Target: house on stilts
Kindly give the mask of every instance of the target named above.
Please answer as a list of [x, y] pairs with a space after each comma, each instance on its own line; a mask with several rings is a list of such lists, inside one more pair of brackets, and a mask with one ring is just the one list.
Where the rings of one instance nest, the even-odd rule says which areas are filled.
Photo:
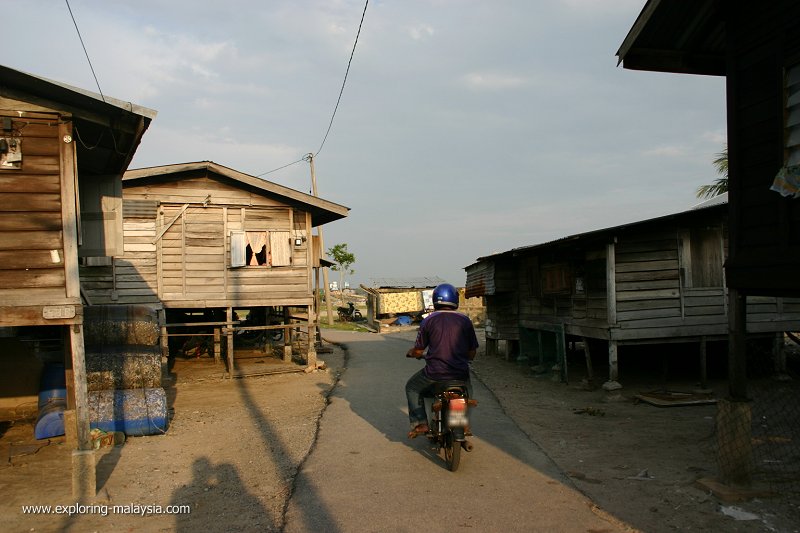
[[[728, 208], [726, 194], [684, 212], [571, 236], [546, 243], [519, 248], [480, 258], [467, 268], [466, 297], [484, 296], [487, 308], [486, 341], [488, 354], [496, 353], [502, 340], [518, 358], [527, 360], [536, 371], [549, 372], [554, 369], [565, 382], [569, 376], [565, 347], [572, 341], [580, 341], [587, 352], [588, 372], [592, 376], [590, 347], [607, 349], [608, 375], [604, 380], [607, 387], [616, 387], [620, 382], [619, 350], [632, 345], [675, 343], [694, 343], [697, 347], [699, 377], [706, 382], [706, 342], [727, 340], [729, 311], [724, 268], [728, 247]], [[752, 298], [748, 311], [748, 334], [782, 339], [784, 331], [800, 329], [800, 299], [771, 296]]]

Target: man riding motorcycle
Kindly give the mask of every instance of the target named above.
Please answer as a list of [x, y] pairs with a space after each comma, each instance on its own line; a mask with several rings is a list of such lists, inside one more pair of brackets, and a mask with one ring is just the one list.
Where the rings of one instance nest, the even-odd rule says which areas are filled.
[[456, 311], [459, 304], [458, 292], [452, 285], [445, 283], [436, 287], [433, 292], [433, 303], [435, 311], [426, 317], [420, 325], [414, 346], [407, 352], [406, 356], [418, 359], [425, 357], [425, 367], [410, 377], [406, 384], [406, 391], [411, 429], [407, 436], [412, 439], [429, 432], [424, 397], [429, 396], [434, 385], [442, 381], [459, 380], [469, 383], [470, 371], [469, 364], [477, 354], [478, 342], [473, 324], [467, 316]]

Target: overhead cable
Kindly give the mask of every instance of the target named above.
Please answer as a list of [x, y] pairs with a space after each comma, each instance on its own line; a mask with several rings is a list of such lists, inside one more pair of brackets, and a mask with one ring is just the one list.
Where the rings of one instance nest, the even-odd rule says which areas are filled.
[[104, 103], [105, 103], [105, 98], [101, 89], [98, 79], [96, 75], [90, 58], [74, 16], [69, 3], [69, 0], [65, 0], [68, 9], [80, 41], [98, 89], [98, 91]]
[[327, 130], [318, 150], [313, 154], [308, 154], [300, 159], [293, 162], [263, 173], [257, 174], [256, 177], [260, 177], [283, 169], [303, 161], [309, 161], [309, 157], [314, 157], [320, 153], [327, 139], [332, 127], [343, 93], [358, 41], [363, 24], [369, 0], [366, 0], [359, 26], [355, 40], [348, 63], [343, 81], [334, 110], [331, 117]]
[[322, 149], [332, 128], [333, 122], [340, 103], [347, 79], [358, 41], [365, 16], [369, 0], [366, 0], [358, 30], [348, 63], [341, 89], [333, 112], [330, 121], [327, 131], [319, 148], [314, 155], [318, 155]]

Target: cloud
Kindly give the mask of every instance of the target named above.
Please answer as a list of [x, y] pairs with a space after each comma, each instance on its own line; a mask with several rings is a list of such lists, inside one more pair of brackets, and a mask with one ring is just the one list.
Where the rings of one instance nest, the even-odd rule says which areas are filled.
[[409, 35], [413, 40], [418, 41], [424, 40], [433, 36], [434, 34], [434, 29], [432, 26], [425, 24], [420, 24], [407, 29]]
[[722, 130], [715, 130], [713, 131], [706, 131], [701, 135], [702, 139], [717, 144], [721, 146], [727, 143], [727, 132]]
[[599, 12], [612, 12], [630, 14], [636, 14], [641, 9], [643, 4], [642, 0], [557, 0], [557, 2], [574, 12], [581, 12], [585, 15], [593, 15]]
[[643, 151], [642, 155], [646, 156], [665, 157], [684, 157], [687, 153], [686, 147], [674, 145], [663, 145]]
[[462, 81], [468, 88], [479, 90], [499, 90], [516, 89], [527, 85], [527, 81], [523, 78], [517, 76], [488, 73], [472, 72], [463, 76]]

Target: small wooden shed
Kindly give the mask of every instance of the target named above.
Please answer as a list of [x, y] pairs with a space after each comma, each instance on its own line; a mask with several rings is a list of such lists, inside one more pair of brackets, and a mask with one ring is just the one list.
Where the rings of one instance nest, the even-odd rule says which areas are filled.
[[[556, 367], [564, 380], [568, 377], [564, 346], [570, 340], [603, 340], [608, 345], [609, 383], [616, 383], [619, 375], [618, 348], [623, 345], [698, 342], [703, 347], [708, 340], [726, 340], [728, 333], [728, 307], [723, 267], [727, 253], [727, 200], [722, 196], [687, 211], [643, 221], [575, 235], [547, 243], [517, 249], [481, 258], [467, 269], [466, 296], [485, 296], [487, 304], [486, 336], [488, 353], [496, 351], [498, 340], [508, 341], [517, 347], [520, 355], [543, 371]], [[800, 327], [800, 300], [770, 296], [753, 298], [748, 310], [748, 333], [774, 336]]]
[[[317, 323], [314, 273], [320, 262], [313, 228], [346, 217], [349, 208], [207, 161], [130, 170], [124, 174], [123, 185], [124, 251], [117, 257], [87, 261], [81, 272], [81, 280], [87, 295], [93, 303], [144, 303], [164, 307], [168, 316], [171, 311], [210, 310], [207, 321], [227, 323], [229, 353], [232, 354], [234, 311], [238, 309], [280, 311], [287, 324], [292, 312], [296, 317], [299, 308], [312, 340]], [[314, 364], [314, 341], [308, 343], [308, 362]], [[233, 370], [233, 360], [228, 357], [229, 371]]]
[[432, 308], [432, 300], [426, 304], [425, 298], [432, 298], [432, 292], [435, 287], [445, 281], [437, 277], [385, 278], [376, 278], [371, 280], [369, 286], [361, 285], [362, 289], [367, 293], [366, 303], [367, 307], [367, 324], [378, 331], [392, 323], [401, 315], [417, 318], [426, 312], [426, 308]]
[[[121, 179], [156, 111], [0, 66], [0, 328], [16, 337], [22, 327], [35, 332], [59, 330], [66, 346], [67, 402], [64, 425], [69, 442], [75, 436], [80, 451], [90, 450], [83, 320], [84, 316], [79, 279], [79, 258], [89, 255], [113, 255], [122, 249], [113, 225], [121, 220]], [[93, 483], [93, 460], [86, 460], [91, 473], [81, 477], [80, 482]]]

